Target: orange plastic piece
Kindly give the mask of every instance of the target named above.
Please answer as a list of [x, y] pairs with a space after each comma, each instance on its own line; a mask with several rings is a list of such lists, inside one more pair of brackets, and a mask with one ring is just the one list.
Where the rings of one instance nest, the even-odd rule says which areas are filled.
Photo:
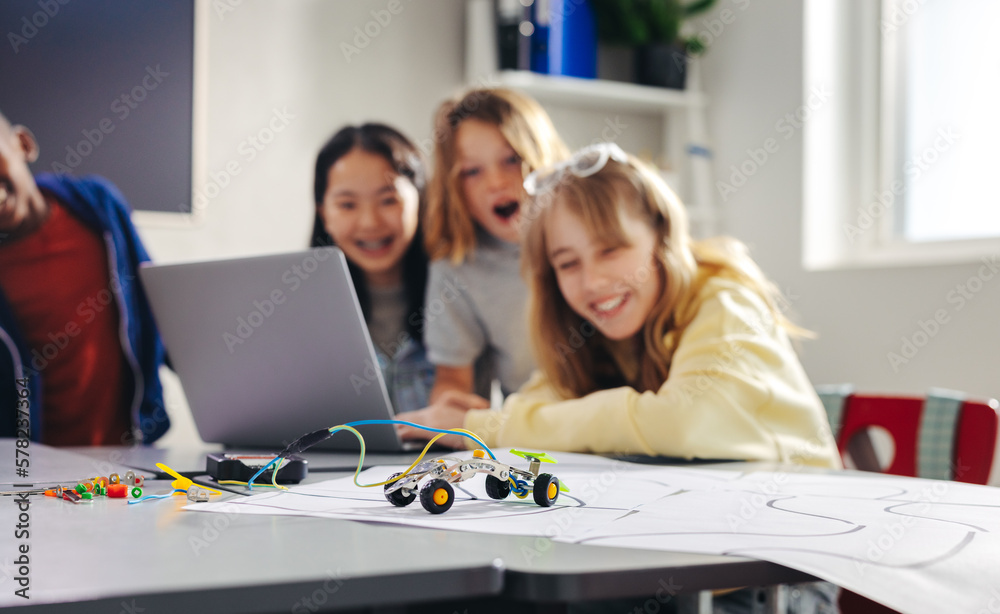
[[447, 491], [443, 488], [440, 488], [434, 491], [433, 497], [433, 501], [438, 505], [444, 505], [448, 500], [449, 496]]
[[127, 498], [129, 490], [129, 488], [127, 485], [118, 483], [120, 484], [110, 484], [108, 487], [108, 492], [107, 496], [110, 498]]
[[482, 449], [478, 449], [473, 451], [473, 457], [481, 459], [481, 458], [485, 458], [485, 453]]

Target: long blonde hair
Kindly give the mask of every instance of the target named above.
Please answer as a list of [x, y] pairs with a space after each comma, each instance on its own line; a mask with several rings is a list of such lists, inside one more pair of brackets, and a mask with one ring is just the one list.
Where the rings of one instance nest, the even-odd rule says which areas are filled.
[[520, 93], [505, 89], [473, 89], [462, 96], [443, 102], [437, 111], [433, 136], [436, 143], [434, 154], [434, 172], [428, 188], [428, 202], [424, 224], [426, 250], [432, 260], [448, 258], [458, 265], [476, 248], [475, 227], [463, 197], [455, 142], [459, 125], [467, 119], [474, 119], [496, 126], [523, 162], [525, 174], [535, 169], [553, 164], [568, 155], [568, 150], [556, 132], [547, 113], [536, 101]]
[[[610, 160], [598, 173], [582, 178], [567, 171], [552, 189], [534, 198], [526, 227], [521, 267], [530, 289], [529, 312], [531, 336], [538, 364], [551, 383], [566, 398], [578, 398], [597, 390], [628, 384], [640, 391], [655, 391], [667, 380], [675, 345], [664, 343], [664, 336], [674, 331], [676, 340], [697, 312], [688, 308], [707, 277], [722, 275], [740, 282], [761, 296], [775, 322], [795, 334], [806, 332], [792, 325], [780, 312], [781, 295], [752, 260], [743, 244], [729, 237], [696, 242], [690, 237], [686, 210], [679, 199], [654, 170], [630, 155], [628, 164]], [[663, 290], [644, 325], [641, 340], [639, 371], [634, 381], [627, 381], [613, 361], [602, 334], [569, 306], [560, 291], [545, 241], [545, 227], [553, 207], [565, 207], [581, 220], [591, 235], [613, 245], [629, 244], [622, 223], [622, 214], [630, 214], [646, 221], [655, 234], [658, 248], [654, 250], [653, 275], [660, 275]], [[584, 330], [594, 337], [581, 344]]]

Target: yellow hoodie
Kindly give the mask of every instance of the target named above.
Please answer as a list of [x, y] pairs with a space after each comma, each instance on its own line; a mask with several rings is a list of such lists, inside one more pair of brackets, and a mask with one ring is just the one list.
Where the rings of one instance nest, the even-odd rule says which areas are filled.
[[[687, 458], [777, 461], [840, 468], [840, 459], [822, 405], [800, 363], [783, 328], [777, 324], [761, 297], [736, 281], [719, 276], [699, 279], [700, 287], [692, 302], [679, 308], [677, 321], [691, 321], [679, 334], [667, 379], [658, 390], [641, 393], [629, 386], [598, 391], [576, 399], [564, 399], [539, 371], [515, 394], [508, 397], [502, 410], [469, 410], [463, 426], [479, 435], [489, 446], [517, 446], [532, 449], [581, 452], [659, 455]], [[634, 381], [639, 366], [622, 352], [611, 350], [628, 381]], [[668, 348], [674, 344], [677, 330], [663, 337]]]

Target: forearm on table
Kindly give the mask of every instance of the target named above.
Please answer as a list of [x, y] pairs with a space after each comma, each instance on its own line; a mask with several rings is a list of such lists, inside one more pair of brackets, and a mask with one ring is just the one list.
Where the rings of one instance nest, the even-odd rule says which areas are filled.
[[598, 391], [580, 399], [556, 401], [536, 395], [512, 395], [500, 412], [473, 410], [466, 415], [465, 427], [481, 437], [490, 445], [509, 445], [550, 450], [602, 453], [627, 453], [712, 458], [731, 458], [735, 455], [759, 453], [767, 439], [760, 426], [744, 408], [736, 405], [734, 399], [748, 395], [737, 392], [745, 383], [735, 381], [719, 382], [705, 391], [695, 387], [696, 375], [692, 374], [663, 387], [657, 392], [640, 393], [629, 387]]
[[441, 395], [450, 390], [454, 390], [468, 393], [473, 392], [473, 368], [471, 365], [462, 367], [444, 366], [438, 365], [435, 370], [435, 382], [430, 395], [430, 402], [433, 403], [440, 398]]

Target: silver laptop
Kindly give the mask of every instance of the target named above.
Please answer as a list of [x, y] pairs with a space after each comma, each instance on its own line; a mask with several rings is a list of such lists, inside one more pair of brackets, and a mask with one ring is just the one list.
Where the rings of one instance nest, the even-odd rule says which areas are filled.
[[[195, 424], [202, 440], [234, 446], [279, 449], [307, 432], [358, 420], [395, 417], [344, 256], [339, 249], [331, 247], [278, 255], [166, 265], [144, 264], [139, 273], [171, 362], [182, 383]], [[391, 425], [359, 426], [368, 450], [388, 452], [406, 450]], [[350, 432], [338, 432], [315, 448], [346, 450], [360, 449], [356, 439]]]

